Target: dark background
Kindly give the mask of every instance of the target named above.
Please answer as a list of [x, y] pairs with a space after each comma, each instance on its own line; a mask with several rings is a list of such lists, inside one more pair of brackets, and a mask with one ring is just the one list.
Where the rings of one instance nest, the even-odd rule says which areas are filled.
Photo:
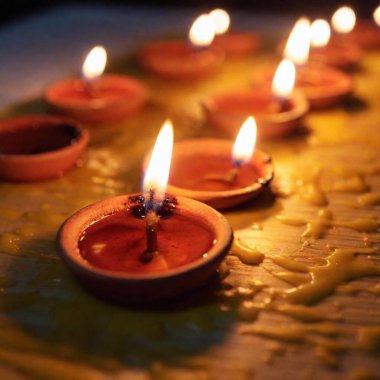
[[352, 6], [361, 17], [370, 17], [375, 7], [380, 4], [380, 0], [358, 0], [354, 1], [322, 0], [221, 0], [217, 1], [213, 0], [114, 0], [103, 1], [77, 0], [72, 1], [68, 0], [10, 0], [3, 4], [0, 14], [0, 20], [3, 25], [6, 23], [17, 19], [39, 10], [62, 4], [106, 4], [145, 5], [151, 7], [168, 7], [189, 6], [205, 8], [223, 7], [227, 9], [243, 9], [253, 11], [270, 11], [303, 14], [308, 14], [314, 16], [329, 14], [339, 6], [347, 4]]

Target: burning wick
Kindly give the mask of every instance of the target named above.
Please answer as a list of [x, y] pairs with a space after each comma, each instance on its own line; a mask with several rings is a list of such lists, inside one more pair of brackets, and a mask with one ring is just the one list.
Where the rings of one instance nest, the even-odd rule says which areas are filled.
[[157, 234], [160, 218], [158, 211], [163, 204], [165, 199], [165, 193], [169, 175], [173, 143], [173, 128], [170, 120], [166, 120], [159, 133], [154, 147], [151, 156], [147, 170], [144, 178], [143, 187], [144, 194], [146, 194], [145, 199], [146, 240], [147, 244], [146, 251], [141, 255], [140, 260], [145, 263], [151, 261], [158, 250]]
[[284, 52], [284, 57], [292, 61], [296, 66], [300, 67], [304, 66], [307, 62], [309, 57], [310, 41], [311, 34], [310, 31], [310, 22], [306, 17], [301, 17], [295, 24], [290, 34], [285, 47]]
[[190, 29], [189, 34], [189, 39], [192, 46], [196, 49], [201, 49], [206, 48], [213, 42], [216, 32], [215, 28], [215, 24], [213, 20], [209, 14], [202, 14], [194, 21]]
[[242, 167], [251, 161], [254, 152], [255, 142], [256, 142], [257, 128], [255, 120], [253, 116], [249, 116], [244, 122], [240, 129], [233, 146], [232, 153], [232, 166], [231, 170], [224, 175], [215, 175], [211, 174], [203, 178], [203, 180], [209, 180], [214, 181], [225, 182], [231, 185], [235, 183]]
[[158, 225], [160, 218], [156, 211], [154, 209], [154, 203], [155, 191], [150, 189], [148, 200], [146, 204], [146, 217], [145, 215], [146, 223], [146, 236], [147, 244], [146, 251], [141, 255], [140, 260], [143, 262], [148, 262], [152, 260], [155, 252], [157, 252], [158, 246], [157, 239], [157, 235]]
[[104, 71], [107, 61], [107, 54], [105, 48], [101, 46], [94, 46], [88, 54], [82, 66], [82, 77], [84, 85], [85, 91], [91, 96], [94, 90], [94, 85], [99, 77], [100, 78]]
[[291, 100], [295, 83], [296, 73], [295, 65], [292, 61], [287, 59], [283, 59], [279, 65], [275, 73], [272, 83], [272, 91], [275, 101], [273, 104], [274, 111], [279, 112], [284, 112], [289, 111], [292, 107]]
[[334, 12], [333, 17], [332, 15], [331, 21], [333, 28], [336, 32], [343, 34], [346, 34], [350, 32], [354, 29], [356, 22], [356, 15], [353, 9], [347, 6], [342, 6]]

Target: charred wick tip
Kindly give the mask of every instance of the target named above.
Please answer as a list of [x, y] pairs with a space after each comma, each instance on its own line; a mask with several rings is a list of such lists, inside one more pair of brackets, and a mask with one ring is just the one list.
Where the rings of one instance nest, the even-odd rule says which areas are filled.
[[[134, 217], [139, 218], [145, 218], [146, 214], [149, 210], [146, 208], [151, 209], [151, 206], [149, 206], [150, 199], [145, 199], [144, 195], [140, 194], [139, 195], [131, 196], [129, 197], [128, 206], [132, 213]], [[162, 218], [169, 218], [174, 212], [176, 208], [178, 203], [177, 198], [173, 197], [166, 197], [157, 208], [156, 211], [157, 215]]]

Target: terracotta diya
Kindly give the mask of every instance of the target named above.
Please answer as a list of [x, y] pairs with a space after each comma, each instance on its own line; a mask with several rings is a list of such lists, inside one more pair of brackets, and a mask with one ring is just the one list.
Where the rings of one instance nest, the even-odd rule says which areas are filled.
[[279, 66], [273, 79], [272, 86], [265, 85], [258, 88], [237, 92], [230, 92], [214, 96], [206, 100], [203, 104], [204, 111], [208, 120], [213, 127], [232, 137], [236, 135], [245, 119], [250, 115], [254, 115], [257, 123], [260, 139], [264, 140], [281, 137], [286, 135], [298, 128], [309, 107], [308, 103], [302, 93], [293, 90], [295, 77], [295, 71], [294, 64], [290, 61], [284, 60]]
[[311, 33], [311, 46], [309, 56], [309, 61], [321, 63], [344, 69], [350, 69], [356, 67], [361, 61], [363, 57], [363, 54], [361, 50], [358, 46], [351, 44], [345, 44], [335, 40], [330, 42], [331, 32], [329, 23], [325, 20], [321, 19], [316, 19], [311, 25], [310, 31]]
[[[253, 117], [249, 117], [244, 123], [234, 143], [228, 140], [212, 139], [201, 139], [185, 140], [174, 144], [171, 172], [168, 186], [168, 190], [171, 194], [188, 197], [205, 203], [217, 209], [225, 209], [244, 202], [256, 196], [268, 187], [273, 177], [273, 170], [271, 159], [266, 153], [254, 148], [256, 137], [256, 124]], [[143, 171], [147, 164], [149, 158], [148, 155], [144, 161]]]
[[358, 20], [355, 27], [351, 33], [349, 38], [352, 38], [353, 42], [358, 45], [364, 49], [368, 50], [375, 49], [380, 49], [380, 16], [378, 16], [376, 23], [370, 20]]
[[[306, 18], [301, 18], [296, 23], [290, 35], [284, 50], [284, 56], [295, 63], [297, 67], [295, 88], [301, 91], [310, 103], [310, 107], [314, 109], [325, 108], [335, 105], [351, 94], [353, 90], [353, 81], [351, 77], [345, 73], [339, 70], [320, 63], [308, 62], [311, 36], [310, 23]], [[268, 71], [261, 76], [260, 79], [255, 81], [256, 86], [270, 83], [273, 71]]]
[[119, 121], [132, 115], [140, 111], [147, 101], [148, 97], [148, 91], [145, 85], [135, 78], [123, 75], [112, 75], [110, 74], [102, 75], [105, 67], [107, 58], [105, 48], [98, 46], [92, 49], [84, 62], [82, 69], [83, 78], [72, 78], [57, 82], [48, 88], [45, 93], [45, 100], [54, 112], [85, 122], [83, 123], [96, 124]]
[[215, 26], [215, 33], [216, 35], [212, 44], [224, 51], [227, 57], [244, 57], [253, 53], [260, 47], [261, 43], [260, 37], [257, 33], [251, 32], [233, 31], [229, 30], [230, 24], [230, 16], [224, 9], [215, 9], [209, 13], [209, 14]]
[[190, 29], [189, 36], [189, 42], [185, 40], [178, 40], [156, 41], [147, 45], [140, 50], [138, 55], [138, 59], [143, 68], [151, 73], [165, 78], [172, 79], [190, 80], [208, 75], [216, 71], [220, 66], [224, 59], [224, 52], [218, 48], [211, 45], [215, 35], [214, 24], [208, 16], [204, 14], [197, 18]]
[[376, 8], [373, 14], [374, 21], [368, 20], [357, 20], [354, 10], [349, 7], [345, 6], [336, 10], [332, 17], [332, 25], [335, 32], [334, 35], [334, 39], [344, 44], [353, 46], [357, 45], [365, 50], [380, 48], [380, 29], [378, 25], [380, 25], [380, 9]]
[[353, 79], [348, 75], [341, 71], [334, 69], [322, 64], [310, 63], [299, 69], [296, 75], [296, 82], [295, 87], [303, 93], [309, 102], [311, 109], [318, 109], [327, 108], [339, 104], [352, 94], [354, 87]]
[[88, 133], [73, 122], [65, 119], [50, 116], [36, 115], [3, 120], [0, 123], [0, 179], [8, 181], [38, 181], [58, 177], [74, 166], [88, 143]]
[[171, 298], [204, 286], [217, 269], [221, 261], [230, 248], [233, 237], [231, 228], [225, 218], [215, 210], [204, 204], [190, 199], [165, 195], [165, 187], [169, 171], [173, 132], [170, 123], [166, 123], [159, 134], [144, 181], [144, 194], [125, 195], [101, 201], [86, 207], [73, 215], [62, 226], [58, 234], [57, 241], [60, 254], [65, 263], [82, 285], [96, 296], [121, 303], [131, 303], [148, 304], [154, 301]]

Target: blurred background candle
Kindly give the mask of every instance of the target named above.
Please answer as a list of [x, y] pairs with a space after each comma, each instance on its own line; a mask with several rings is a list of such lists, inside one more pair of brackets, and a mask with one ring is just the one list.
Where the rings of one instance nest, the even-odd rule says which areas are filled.
[[322, 19], [317, 19], [312, 22], [310, 29], [310, 39], [311, 47], [314, 48], [321, 48], [325, 47], [328, 43], [330, 39], [331, 33], [331, 29], [329, 24], [326, 20]]
[[[352, 78], [339, 70], [320, 62], [314, 62], [309, 60], [311, 39], [311, 25], [308, 19], [302, 17], [296, 23], [290, 34], [284, 50], [284, 57], [294, 62], [296, 66], [296, 88], [303, 92], [310, 104], [311, 108], [327, 108], [340, 102], [352, 92], [353, 88]], [[271, 73], [267, 73], [268, 80]]]
[[356, 22], [356, 15], [353, 9], [347, 6], [343, 6], [341, 7], [335, 11], [331, 19], [332, 25], [334, 30], [338, 33], [344, 34], [349, 33], [354, 29]]
[[309, 58], [310, 62], [318, 62], [344, 69], [351, 69], [359, 65], [363, 57], [361, 49], [353, 44], [345, 44], [334, 39], [331, 42], [331, 29], [329, 23], [323, 19], [316, 19], [311, 25], [310, 32], [311, 30], [311, 37], [310, 42], [311, 46]]
[[261, 46], [261, 37], [257, 32], [251, 31], [244, 31], [230, 30], [231, 18], [227, 11], [218, 8], [211, 11], [208, 15], [211, 20], [214, 24], [215, 34], [213, 45], [218, 47], [223, 50], [228, 57], [245, 57], [255, 52]]
[[335, 11], [332, 17], [332, 25], [335, 32], [334, 34], [334, 38], [348, 45], [356, 45], [364, 49], [371, 49], [380, 48], [380, 29], [377, 21], [378, 17], [375, 9], [372, 15], [373, 20], [357, 19], [355, 12], [353, 9], [347, 6], [343, 6]]
[[211, 125], [228, 136], [235, 137], [244, 120], [250, 115], [254, 115], [258, 123], [259, 135], [261, 140], [276, 138], [284, 136], [288, 134], [299, 126], [303, 116], [307, 113], [309, 106], [307, 101], [300, 91], [294, 91], [295, 79], [295, 67], [292, 61], [284, 58], [279, 65], [274, 75], [270, 72], [267, 79], [264, 75], [259, 78], [255, 78], [254, 82], [249, 90], [239, 91], [230, 91], [210, 97], [203, 102], [203, 107], [207, 118]]
[[294, 62], [295, 66], [302, 66], [307, 63], [309, 55], [310, 43], [310, 21], [306, 18], [302, 16], [295, 24], [290, 34], [285, 47], [284, 52], [284, 57]]
[[164, 78], [173, 79], [190, 80], [196, 78], [204, 77], [213, 73], [219, 68], [224, 59], [224, 54], [222, 50], [212, 45], [215, 35], [215, 25], [211, 18], [208, 14], [202, 14], [195, 19], [190, 28], [188, 34], [188, 40], [180, 39], [156, 41], [148, 44], [139, 51], [138, 59], [143, 68], [151, 73]]
[[275, 99], [279, 102], [281, 111], [285, 111], [291, 109], [291, 102], [295, 81], [296, 71], [293, 62], [287, 59], [283, 59], [279, 65], [275, 73], [272, 83], [272, 91]]
[[103, 46], [95, 46], [87, 55], [82, 66], [81, 74], [81, 78], [70, 78], [56, 83], [47, 88], [45, 92], [45, 100], [53, 111], [89, 124], [98, 124], [115, 122], [131, 116], [139, 111], [146, 103], [148, 96], [148, 91], [144, 84], [136, 79], [125, 75], [103, 74], [107, 63], [107, 53]]

